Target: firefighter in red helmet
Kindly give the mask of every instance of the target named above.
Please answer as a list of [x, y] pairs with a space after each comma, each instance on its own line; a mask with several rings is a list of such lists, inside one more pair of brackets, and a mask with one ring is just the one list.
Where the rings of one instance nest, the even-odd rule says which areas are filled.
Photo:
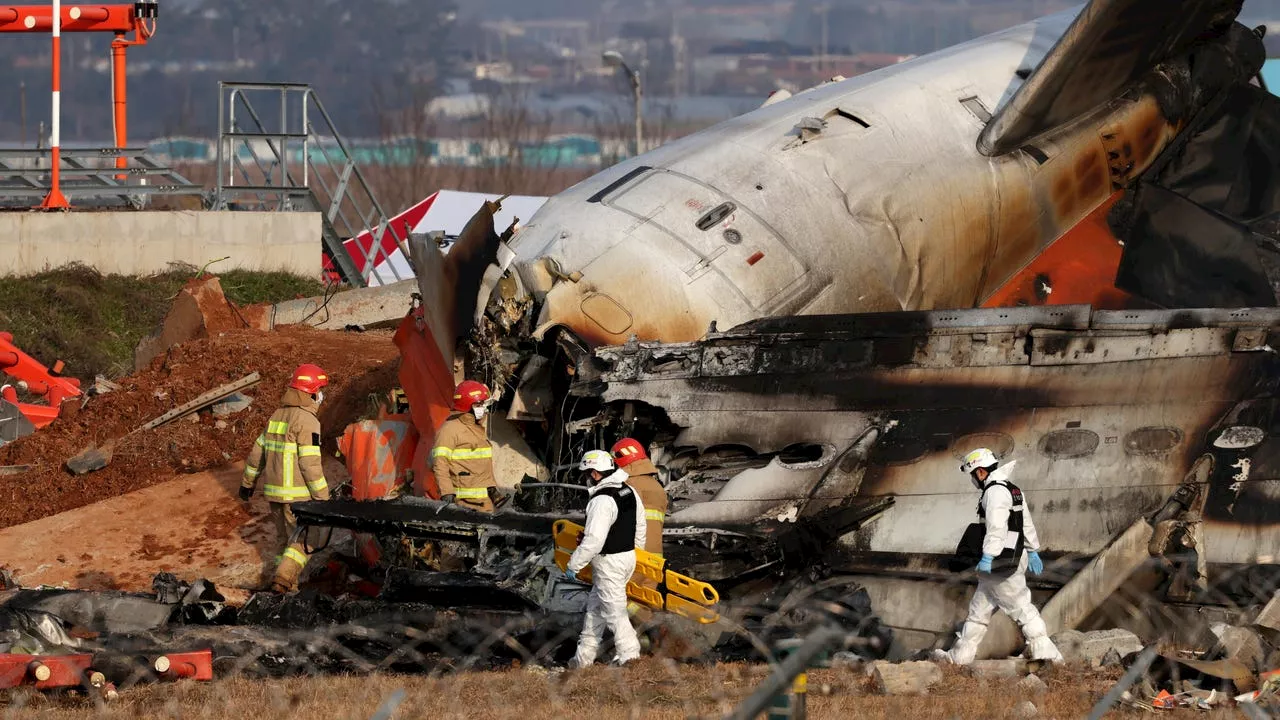
[[493, 449], [488, 439], [484, 420], [491, 400], [489, 389], [483, 384], [468, 379], [457, 386], [453, 399], [453, 413], [439, 429], [431, 455], [432, 469], [439, 487], [442, 500], [475, 510], [491, 513], [494, 509], [492, 493], [497, 489], [493, 467]]
[[643, 445], [631, 438], [623, 438], [613, 446], [612, 453], [617, 466], [625, 470], [628, 476], [627, 483], [638, 493], [644, 506], [647, 524], [646, 531], [646, 550], [659, 556], [663, 555], [662, 542], [662, 532], [669, 501], [666, 493], [658, 479], [658, 470], [649, 459]]
[[296, 590], [298, 579], [308, 559], [308, 553], [291, 508], [291, 503], [310, 500], [327, 500], [331, 497], [320, 461], [321, 426], [316, 413], [324, 398], [323, 388], [329, 384], [328, 375], [315, 364], [303, 364], [296, 369], [277, 411], [272, 415], [264, 432], [259, 435], [247, 458], [239, 498], [246, 503], [251, 499], [260, 478], [283, 549], [272, 585], [274, 591], [283, 593]]

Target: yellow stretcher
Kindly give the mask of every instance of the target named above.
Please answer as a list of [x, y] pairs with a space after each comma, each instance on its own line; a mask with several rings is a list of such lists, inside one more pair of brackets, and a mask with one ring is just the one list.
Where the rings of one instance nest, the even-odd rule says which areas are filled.
[[[666, 569], [666, 559], [658, 555], [636, 548], [637, 562], [635, 571], [627, 586], [627, 595], [631, 600], [656, 610], [664, 610], [706, 624], [717, 622], [721, 616], [713, 608], [719, 601], [719, 594], [712, 585]], [[572, 553], [578, 546], [585, 528], [568, 520], [560, 519], [553, 524], [556, 566], [564, 570]], [[591, 582], [591, 567], [589, 565], [576, 575], [583, 582]]]

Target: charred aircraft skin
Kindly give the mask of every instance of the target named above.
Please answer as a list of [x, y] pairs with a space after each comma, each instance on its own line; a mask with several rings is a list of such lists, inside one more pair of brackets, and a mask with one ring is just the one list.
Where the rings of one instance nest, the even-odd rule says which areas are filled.
[[[787, 515], [801, 517], [848, 498], [895, 497], [895, 505], [845, 541], [863, 552], [949, 554], [968, 519], [973, 489], [955, 468], [971, 447], [990, 446], [1002, 459], [1018, 461], [1017, 473], [1053, 551], [1093, 555], [1131, 518], [1156, 510], [1203, 458], [1211, 461], [1206, 518], [1211, 527], [1209, 559], [1217, 563], [1252, 563], [1280, 552], [1280, 536], [1256, 541], [1249, 536], [1279, 523], [1280, 469], [1272, 460], [1271, 424], [1280, 364], [1270, 346], [1280, 332], [1280, 310], [1092, 311], [1085, 306], [774, 319], [753, 323], [686, 344], [635, 343], [596, 351], [606, 368], [592, 389], [611, 407], [659, 408], [669, 446], [658, 449], [669, 468], [727, 445], [778, 461], [761, 477], [743, 471], [725, 483], [707, 481], [694, 502], [673, 496], [673, 523], [745, 523]], [[696, 485], [673, 476], [677, 488]]]
[[[964, 599], [953, 583], [933, 582], [935, 598], [917, 586], [936, 580], [977, 499], [957, 469], [960, 453], [983, 445], [1016, 462], [1050, 557], [1062, 568], [1098, 552], [1132, 521], [1164, 507], [1177, 490], [1197, 498], [1183, 518], [1204, 536], [1198, 552], [1218, 569], [1280, 555], [1280, 465], [1271, 439], [1277, 378], [1275, 290], [1280, 200], [1267, 143], [1224, 143], [1233, 122], [1280, 129], [1280, 104], [1250, 85], [1262, 60], [1261, 35], [1235, 22], [1240, 0], [1093, 0], [1086, 6], [865, 76], [820, 86], [617, 165], [553, 198], [524, 226], [499, 235], [477, 215], [473, 257], [489, 267], [445, 276], [484, 276], [477, 293], [456, 284], [466, 301], [449, 337], [465, 339], [467, 371], [516, 390], [501, 406], [549, 451], [540, 461], [553, 470], [575, 449], [631, 435], [649, 444], [673, 499], [667, 539], [744, 527], [749, 538], [844, 511], [858, 516], [813, 564], [857, 574], [888, 621], [918, 634], [905, 642], [930, 645], [949, 634]], [[1125, 247], [1119, 274], [1102, 282], [1150, 307], [1218, 307], [1230, 310], [1146, 310], [1053, 305], [979, 310], [1009, 281], [1090, 215], [1108, 206], [1110, 233]], [[419, 268], [424, 298], [443, 286]], [[439, 255], [418, 242], [414, 257]]]
[[[893, 600], [900, 578], [954, 582], [945, 565], [972, 513], [976, 496], [957, 464], [972, 447], [989, 446], [1006, 462], [1016, 461], [1015, 478], [1027, 492], [1049, 558], [1093, 556], [1135, 519], [1158, 511], [1180, 485], [1200, 487], [1204, 555], [1211, 570], [1263, 562], [1280, 552], [1280, 467], [1274, 459], [1280, 440], [1273, 437], [1280, 363], [1271, 347], [1280, 336], [1280, 310], [1094, 311], [1084, 306], [1055, 307], [788, 318], [756, 321], [690, 344], [633, 343], [596, 350], [601, 375], [578, 390], [597, 394], [607, 403], [602, 422], [626, 431], [621, 409], [629, 406], [633, 425], [655, 428], [656, 453], [668, 469], [673, 523], [702, 524], [800, 521], [835, 504], [863, 504], [890, 497], [894, 503], [844, 537], [829, 564], [855, 576], [884, 606], [878, 608], [888, 624], [921, 629], [918, 607]], [[945, 613], [919, 642], [928, 646], [951, 631]], [[738, 469], [715, 469], [713, 459], [736, 448]]]

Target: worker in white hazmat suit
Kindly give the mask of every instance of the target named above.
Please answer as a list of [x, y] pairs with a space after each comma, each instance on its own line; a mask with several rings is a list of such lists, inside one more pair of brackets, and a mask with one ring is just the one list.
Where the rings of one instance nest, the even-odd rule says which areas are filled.
[[[1008, 479], [1013, 462], [1002, 468], [990, 449], [982, 448], [969, 452], [960, 469], [970, 475], [972, 482], [982, 493], [978, 508], [979, 521], [986, 524], [982, 542], [982, 557], [977, 567], [979, 582], [970, 604], [968, 616], [955, 644], [942, 658], [961, 665], [972, 664], [996, 608], [1002, 610], [1019, 625], [1027, 642], [1026, 655], [1035, 660], [1062, 661], [1062, 656], [1048, 635], [1046, 626], [1032, 600], [1025, 576], [1028, 567], [1035, 576], [1043, 572], [1043, 563], [1039, 555], [1039, 538], [1020, 489]], [[993, 568], [993, 564], [1007, 565], [1007, 569]]]
[[643, 504], [635, 491], [626, 484], [627, 472], [617, 468], [611, 455], [605, 450], [591, 450], [584, 454], [578, 469], [589, 473], [591, 486], [585, 528], [581, 541], [566, 564], [565, 577], [576, 582], [578, 573], [591, 563], [593, 585], [587, 604], [583, 628], [572, 667], [585, 668], [594, 663], [606, 626], [613, 633], [616, 655], [611, 664], [621, 665], [640, 657], [640, 644], [628, 616], [626, 587], [636, 567], [636, 547], [644, 547], [646, 540], [646, 519]]

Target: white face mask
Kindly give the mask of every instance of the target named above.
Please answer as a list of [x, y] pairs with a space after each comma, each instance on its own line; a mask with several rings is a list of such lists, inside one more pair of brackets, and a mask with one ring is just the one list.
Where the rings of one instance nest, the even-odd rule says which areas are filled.
[[315, 398], [317, 406], [323, 403], [324, 399], [324, 394], [323, 390], [316, 392]]
[[476, 419], [479, 420], [483, 419], [487, 411], [486, 407], [481, 405], [477, 405], [473, 407], [472, 411]]

